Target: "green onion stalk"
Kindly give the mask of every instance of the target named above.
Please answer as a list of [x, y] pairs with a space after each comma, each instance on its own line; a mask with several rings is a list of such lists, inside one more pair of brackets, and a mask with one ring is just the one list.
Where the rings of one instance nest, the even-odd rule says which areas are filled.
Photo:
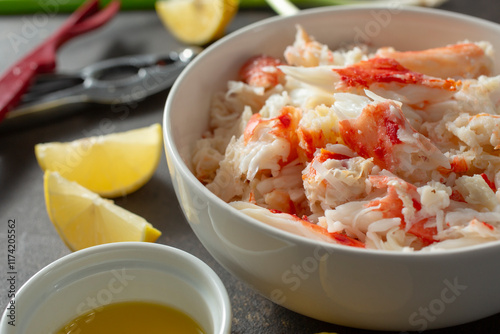
[[[239, 8], [254, 8], [270, 6], [274, 10], [281, 15], [288, 15], [300, 8], [337, 5], [346, 5], [376, 3], [381, 3], [394, 4], [395, 1], [405, 5], [437, 6], [447, 0], [240, 0]], [[54, 0], [0, 0], [0, 15], [17, 14], [45, 14], [50, 16], [55, 14], [72, 12], [78, 8], [85, 0], [66, 0], [62, 1]], [[154, 9], [155, 2], [164, 0], [121, 0], [121, 10], [149, 10]], [[106, 5], [112, 0], [100, 0], [101, 7]]]

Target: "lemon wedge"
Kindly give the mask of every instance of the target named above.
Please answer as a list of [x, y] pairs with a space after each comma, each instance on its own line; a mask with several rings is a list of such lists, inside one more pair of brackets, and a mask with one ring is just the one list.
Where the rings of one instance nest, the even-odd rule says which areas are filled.
[[46, 171], [44, 175], [44, 190], [46, 206], [49, 217], [63, 241], [73, 251], [105, 243], [128, 241], [156, 242], [161, 233], [143, 218], [114, 204], [112, 200], [105, 199], [75, 182], [70, 181], [61, 176], [58, 172]]
[[155, 124], [148, 127], [117, 133], [80, 139], [70, 142], [62, 143], [54, 142], [35, 145], [35, 154], [40, 166], [44, 171], [49, 170], [56, 171], [69, 180], [74, 181], [86, 188], [104, 197], [116, 197], [128, 194], [138, 189], [151, 179], [159, 163], [162, 147], [162, 133], [160, 124]]
[[223, 36], [226, 28], [238, 10], [239, 0], [160, 0], [155, 3], [156, 10], [160, 19], [169, 31], [180, 41], [187, 44], [204, 45]]

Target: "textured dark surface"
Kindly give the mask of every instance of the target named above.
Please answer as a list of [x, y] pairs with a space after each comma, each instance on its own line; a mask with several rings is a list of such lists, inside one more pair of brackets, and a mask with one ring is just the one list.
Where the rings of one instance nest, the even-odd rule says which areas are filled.
[[[90, 134], [101, 134], [131, 129], [162, 121], [163, 107], [168, 92], [164, 92], [142, 102], [117, 111], [108, 106], [92, 107], [77, 115], [32, 128], [0, 135], [0, 304], [4, 307], [8, 303], [6, 278], [7, 266], [7, 224], [10, 218], [16, 220], [16, 250], [17, 288], [43, 267], [70, 252], [56, 233], [46, 214], [43, 192], [42, 172], [38, 166], [32, 149], [37, 142], [68, 141]], [[211, 257], [199, 242], [184, 219], [173, 190], [164, 157], [152, 180], [136, 193], [116, 200], [117, 204], [144, 217], [164, 233], [157, 242], [182, 249], [200, 258], [212, 267], [222, 279], [231, 297], [233, 316], [233, 333], [311, 333], [325, 332], [350, 333], [377, 333], [320, 322], [294, 313], [274, 304], [254, 292], [243, 283], [230, 275]], [[154, 12], [123, 12], [113, 22], [96, 32], [71, 41], [59, 52], [59, 68], [63, 71], [72, 71], [99, 60], [111, 57], [152, 52], [164, 52], [181, 46], [165, 31]], [[25, 52], [42, 40], [61, 24], [65, 17], [46, 13], [39, 13], [35, 15], [0, 17], [0, 71], [2, 72]], [[500, 1], [488, 0], [451, 0], [440, 7], [446, 10], [469, 14], [500, 23]], [[500, 333], [500, 313], [479, 321], [447, 329], [427, 331], [434, 334], [481, 333]], [[269, 10], [241, 11], [230, 26], [231, 31], [248, 24], [273, 15]]]

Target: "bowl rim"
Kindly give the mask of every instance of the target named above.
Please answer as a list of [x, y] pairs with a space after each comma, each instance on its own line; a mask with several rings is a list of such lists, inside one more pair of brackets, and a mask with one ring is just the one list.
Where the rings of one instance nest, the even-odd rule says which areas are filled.
[[[121, 242], [108, 243], [90, 247], [70, 253], [50, 263], [41, 269], [28, 279], [17, 291], [13, 300], [23, 297], [33, 289], [38, 288], [36, 284], [42, 284], [41, 281], [59, 274], [61, 270], [75, 262], [84, 260], [90, 257], [103, 256], [106, 260], [106, 256], [111, 257], [121, 251], [131, 251], [151, 253], [166, 253], [199, 270], [204, 275], [207, 289], [213, 292], [214, 296], [221, 304], [221, 323], [216, 334], [228, 333], [231, 327], [232, 315], [230, 300], [226, 289], [220, 278], [210, 266], [192, 254], [180, 249], [167, 245], [154, 243], [125, 241]], [[2, 331], [3, 327], [7, 323], [5, 314], [8, 311], [6, 307], [2, 312], [3, 317], [0, 321], [0, 331]], [[165, 261], [165, 267], [169, 267], [169, 262]], [[95, 262], [92, 266], [98, 266], [100, 262]], [[180, 273], [184, 270], [176, 267]], [[121, 260], [128, 260], [125, 257]]]
[[[293, 21], [298, 17], [341, 14], [345, 12], [365, 12], [376, 9], [387, 8], [387, 6], [378, 4], [348, 5], [325, 6], [300, 10], [297, 14], [286, 16], [274, 16], [253, 23], [234, 31], [211, 44], [189, 63], [174, 83], [167, 97], [162, 118], [164, 143], [166, 154], [177, 167], [176, 172], [182, 174], [182, 178], [189, 183], [210, 200], [225, 207], [228, 211], [253, 228], [261, 230], [262, 229], [274, 236], [281, 238], [290, 239], [299, 244], [307, 244], [314, 247], [325, 247], [339, 253], [343, 252], [363, 256], [372, 256], [380, 258], [409, 258], [415, 261], [426, 261], [430, 258], [443, 257], [455, 257], [459, 254], [469, 254], [496, 252], [500, 252], [500, 240], [452, 249], [446, 249], [431, 251], [416, 251], [410, 252], [361, 248], [347, 246], [309, 238], [289, 232], [267, 224], [244, 214], [218, 197], [209, 190], [195, 177], [190, 168], [184, 161], [175, 144], [171, 129], [172, 125], [169, 120], [172, 113], [172, 105], [183, 80], [198, 63], [202, 62], [205, 55], [215, 52], [219, 45], [227, 43], [264, 26], [275, 24], [279, 22]], [[401, 5], [398, 10], [407, 14], [413, 14], [443, 18], [467, 22], [471, 24], [481, 26], [489, 30], [497, 30], [500, 34], [500, 24], [466, 14], [435, 8]]]

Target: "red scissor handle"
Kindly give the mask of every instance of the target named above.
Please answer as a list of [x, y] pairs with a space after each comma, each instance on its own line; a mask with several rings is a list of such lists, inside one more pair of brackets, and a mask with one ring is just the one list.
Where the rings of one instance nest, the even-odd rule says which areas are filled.
[[43, 73], [54, 72], [56, 65], [56, 51], [65, 42], [74, 37], [99, 27], [108, 22], [118, 11], [121, 3], [117, 0], [112, 1], [102, 10], [99, 9], [99, 0], [89, 0], [76, 10], [54, 34], [16, 63], [0, 78], [0, 121], [4, 118], [8, 111], [14, 108], [19, 102], [22, 96], [27, 90], [36, 74]]

